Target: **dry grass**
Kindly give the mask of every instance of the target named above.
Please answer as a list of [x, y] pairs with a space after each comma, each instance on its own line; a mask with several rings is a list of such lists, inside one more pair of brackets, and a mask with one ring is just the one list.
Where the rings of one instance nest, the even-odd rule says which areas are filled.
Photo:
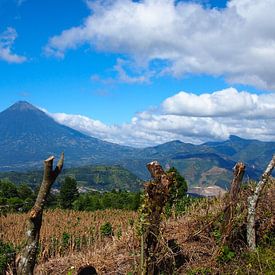
[[[100, 232], [100, 228], [105, 222], [110, 222], [113, 228], [114, 235], [122, 235], [126, 233], [131, 226], [131, 220], [136, 219], [136, 213], [130, 211], [114, 210], [110, 210], [90, 212], [66, 211], [62, 210], [53, 210], [51, 211], [46, 211], [43, 216], [43, 221], [40, 236], [39, 263], [42, 263], [53, 257], [59, 257], [73, 254], [78, 251], [84, 251], [93, 245], [104, 243], [105, 239]], [[16, 247], [20, 249], [24, 244], [28, 214], [19, 214], [13, 213], [6, 216], [0, 216], [0, 222], [1, 232], [0, 238], [4, 239], [6, 243], [11, 243]]]
[[[41, 250], [39, 263], [36, 268], [35, 274], [68, 274], [69, 270], [74, 275], [80, 266], [91, 265], [95, 267], [99, 274], [125, 274], [129, 272], [138, 273], [140, 251], [139, 242], [135, 232], [134, 226], [128, 222], [136, 218], [136, 214], [132, 212], [120, 211], [113, 211], [81, 212], [56, 210], [45, 213], [41, 235]], [[222, 211], [225, 205], [225, 198], [207, 199], [192, 204], [185, 215], [177, 219], [164, 220], [162, 224], [163, 240], [162, 238], [163, 254], [158, 255], [160, 259], [175, 256], [167, 246], [164, 240], [174, 239], [180, 249], [179, 253], [183, 256], [181, 265], [178, 269], [178, 274], [187, 274], [190, 270], [194, 271], [203, 272], [210, 270], [211, 274], [234, 274], [234, 269], [237, 265], [235, 260], [235, 266], [217, 261], [217, 251], [219, 251], [219, 232], [222, 219]], [[274, 229], [275, 215], [275, 186], [273, 181], [265, 189], [259, 202], [257, 214], [257, 237], [261, 239], [268, 230]], [[4, 231], [4, 239], [18, 245], [22, 244], [24, 237], [24, 225], [27, 215], [12, 214], [0, 218]], [[247, 197], [252, 191], [248, 188], [242, 191], [237, 208], [238, 214], [234, 220], [235, 228], [232, 234], [233, 244], [240, 242], [236, 247], [238, 255], [242, 254], [246, 248], [245, 243], [241, 236], [246, 217], [246, 205]], [[78, 250], [72, 241], [65, 250], [57, 250], [62, 244], [63, 232], [69, 233], [73, 241], [81, 235], [85, 239]], [[114, 227], [115, 237], [102, 237], [99, 232], [100, 226], [108, 220]], [[59, 240], [53, 251], [51, 247], [53, 236]], [[121, 229], [122, 234], [119, 239], [117, 232]], [[193, 273], [188, 274], [210, 274], [210, 273]]]

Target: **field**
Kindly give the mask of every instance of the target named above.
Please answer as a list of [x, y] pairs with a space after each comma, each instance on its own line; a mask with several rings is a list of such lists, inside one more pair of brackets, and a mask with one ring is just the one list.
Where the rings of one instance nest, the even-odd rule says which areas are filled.
[[[163, 217], [162, 227], [162, 236], [160, 240], [161, 249], [158, 253], [158, 260], [170, 264], [172, 259], [173, 268], [180, 274], [273, 274], [275, 268], [274, 253], [274, 225], [275, 218], [274, 204], [275, 190], [274, 181], [264, 191], [258, 206], [257, 217], [257, 233], [259, 246], [256, 252], [248, 252], [243, 232], [246, 221], [246, 205], [247, 197], [251, 190], [246, 188], [242, 190], [237, 208], [237, 214], [234, 220], [234, 228], [230, 247], [220, 246], [221, 228], [225, 198], [196, 200], [178, 217]], [[90, 265], [94, 266], [99, 274], [137, 274], [140, 262], [140, 242], [136, 232], [137, 213], [123, 210], [109, 210], [90, 212], [67, 211], [61, 210], [52, 210], [44, 213], [38, 262], [34, 274], [75, 274], [81, 266]], [[0, 218], [0, 226], [1, 238], [19, 248], [24, 244], [24, 238], [27, 214], [9, 214]]]
[[[99, 247], [107, 242], [112, 242], [116, 239], [119, 239], [133, 227], [133, 222], [136, 217], [136, 213], [131, 211], [113, 210], [108, 210], [91, 212], [67, 211], [58, 209], [45, 211], [42, 224], [40, 242], [38, 264], [41, 264], [51, 259], [58, 257], [63, 257], [81, 251], [83, 252], [89, 250], [93, 247]], [[12, 213], [5, 216], [0, 217], [0, 239], [4, 239], [6, 243], [11, 243], [15, 247], [19, 249], [24, 243], [28, 213], [22, 214]]]

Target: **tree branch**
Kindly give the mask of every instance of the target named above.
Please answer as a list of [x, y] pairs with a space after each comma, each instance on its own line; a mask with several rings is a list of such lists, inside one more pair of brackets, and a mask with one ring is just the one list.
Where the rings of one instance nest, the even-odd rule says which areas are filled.
[[262, 176], [261, 180], [258, 183], [254, 192], [248, 199], [248, 207], [247, 228], [247, 239], [248, 245], [251, 250], [255, 250], [256, 248], [256, 240], [255, 221], [256, 209], [259, 199], [261, 193], [264, 187], [268, 181], [273, 169], [274, 169], [275, 165], [275, 155], [273, 155], [273, 157]]

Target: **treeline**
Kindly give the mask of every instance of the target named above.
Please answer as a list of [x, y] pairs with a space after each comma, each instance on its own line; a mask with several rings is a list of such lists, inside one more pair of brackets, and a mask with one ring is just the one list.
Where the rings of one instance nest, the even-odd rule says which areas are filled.
[[3, 212], [21, 211], [24, 212], [30, 210], [34, 203], [36, 196], [35, 192], [26, 184], [15, 185], [15, 184], [7, 180], [0, 180], [0, 213]]
[[[79, 193], [78, 183], [75, 178], [67, 176], [61, 182], [59, 190], [50, 193], [47, 199], [46, 208], [52, 208], [71, 209], [81, 211], [92, 211], [110, 209], [136, 210], [139, 208], [142, 194], [141, 192], [133, 192], [117, 190], [109, 191], [108, 192], [90, 191], [83, 193]], [[4, 211], [8, 212], [17, 211], [25, 212], [31, 209], [35, 201], [39, 187], [38, 186], [33, 189], [27, 184], [24, 183], [17, 185], [6, 179], [2, 179], [0, 182], [0, 212]], [[185, 180], [173, 166], [166, 172], [174, 174], [175, 183], [170, 192], [171, 194], [166, 206], [166, 213], [171, 213], [171, 211], [182, 212], [185, 207], [190, 203], [190, 199], [186, 197], [187, 188], [187, 184]]]
[[[51, 193], [47, 199], [46, 208], [54, 208], [71, 209], [83, 211], [92, 211], [108, 209], [114, 209], [137, 210], [140, 203], [140, 192], [117, 191], [105, 192], [91, 191], [84, 193], [79, 193], [76, 180], [67, 176], [64, 181], [61, 182], [60, 192]], [[0, 212], [12, 212], [16, 211], [25, 212], [31, 209], [35, 201], [37, 190], [34, 190], [25, 183], [17, 185], [7, 180], [0, 180]]]
[[116, 209], [133, 210], [137, 210], [139, 206], [140, 202], [140, 193], [136, 193], [123, 191], [117, 191], [113, 190], [115, 191], [102, 193], [98, 192], [91, 192], [80, 195], [78, 199], [74, 201], [72, 209], [82, 211], [91, 211], [109, 209]]
[[[102, 191], [110, 191], [114, 189], [128, 190], [134, 192], [139, 191], [142, 187], [143, 181], [129, 171], [119, 166], [89, 165], [91, 166], [86, 166], [71, 168], [64, 169], [59, 177], [55, 182], [53, 188], [60, 188], [61, 182], [65, 180], [66, 177], [70, 177], [75, 179], [81, 186], [90, 187]], [[26, 182], [30, 186], [34, 188], [40, 184], [42, 180], [43, 175], [43, 171], [35, 170], [37, 171], [17, 172], [12, 171], [10, 172], [0, 172], [0, 179], [7, 179], [13, 183], [18, 185], [22, 182]]]

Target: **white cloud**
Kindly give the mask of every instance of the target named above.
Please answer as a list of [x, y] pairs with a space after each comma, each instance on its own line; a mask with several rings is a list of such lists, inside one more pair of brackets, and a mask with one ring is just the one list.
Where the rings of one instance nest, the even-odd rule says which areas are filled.
[[[100, 82], [104, 84], [124, 83], [131, 84], [138, 84], [149, 83], [151, 78], [154, 76], [155, 72], [147, 70], [140, 70], [140, 68], [130, 68], [132, 67], [129, 61], [124, 60], [120, 58], [118, 58], [113, 68], [113, 72], [115, 73], [115, 77], [111, 77], [103, 78], [96, 74], [91, 76], [91, 80], [93, 81]], [[131, 74], [128, 74], [130, 70]]]
[[17, 55], [17, 54], [12, 53], [12, 46], [14, 42], [17, 37], [17, 33], [15, 29], [10, 27], [8, 27], [4, 32], [0, 34], [0, 61], [1, 59], [3, 60], [10, 63], [22, 63], [26, 61], [27, 60], [26, 57]]
[[108, 141], [125, 145], [141, 147], [154, 145], [178, 139], [186, 142], [199, 143], [216, 140], [225, 140], [231, 135], [238, 135], [244, 138], [256, 139], [269, 141], [275, 139], [275, 97], [270, 94], [265, 94], [259, 95], [246, 92], [240, 92], [230, 87], [229, 89], [215, 92], [211, 94], [206, 93], [201, 95], [189, 94], [181, 92], [165, 100], [160, 108], [154, 110], [137, 113], [131, 120], [131, 122], [119, 125], [107, 125], [100, 121], [79, 115], [60, 114], [49, 114], [58, 122], [95, 137]]
[[59, 35], [52, 37], [45, 49], [47, 53], [62, 57], [68, 49], [74, 49], [83, 44], [89, 44], [99, 51], [121, 53], [133, 60], [138, 64], [144, 66], [155, 60], [167, 61], [169, 65], [162, 71], [176, 76], [181, 76], [188, 73], [219, 75], [225, 76], [229, 82], [248, 84], [265, 89], [275, 89], [275, 79], [273, 75], [275, 68], [275, 35], [274, 31], [275, 19], [274, 15], [275, 5], [275, 0], [230, 0], [225, 9], [210, 9], [194, 3], [181, 1], [176, 4], [174, 0], [147, 0], [136, 2], [128, 0], [116, 0], [114, 1], [87, 1], [92, 13], [82, 25], [65, 30]]
[[139, 75], [129, 75], [124, 68], [125, 65], [127, 65], [127, 63], [125, 60], [119, 59], [118, 58], [117, 63], [114, 67], [114, 68], [118, 75], [118, 81], [120, 82], [132, 84], [135, 83], [146, 83], [150, 82], [150, 79], [153, 73], [151, 72], [145, 72], [145, 74]]
[[184, 116], [209, 117], [227, 117], [250, 118], [254, 118], [275, 119], [275, 102], [273, 94], [261, 94], [263, 95], [252, 94], [244, 91], [240, 92], [233, 88], [229, 88], [209, 94], [204, 94], [198, 95], [185, 92], [181, 92], [165, 100], [162, 105], [165, 113]]

